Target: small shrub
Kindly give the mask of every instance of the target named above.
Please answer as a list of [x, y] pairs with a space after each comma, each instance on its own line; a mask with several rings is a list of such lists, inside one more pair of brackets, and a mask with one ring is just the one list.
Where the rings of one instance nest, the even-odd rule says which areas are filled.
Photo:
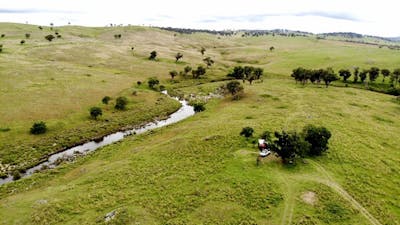
[[90, 110], [90, 115], [93, 119], [97, 120], [97, 117], [102, 115], [102, 109], [98, 107], [91, 107]]
[[46, 133], [47, 129], [47, 127], [45, 123], [46, 122], [41, 121], [39, 122], [35, 122], [31, 128], [30, 131], [31, 134], [35, 134], [35, 135], [39, 134], [43, 134]]
[[21, 40], [20, 43], [21, 45], [25, 44], [25, 40]]
[[205, 110], [206, 108], [205, 109], [205, 104], [201, 102], [196, 102], [192, 104], [193, 107], [195, 112], [197, 113]]
[[6, 173], [2, 172], [0, 172], [0, 179], [4, 179], [8, 177], [8, 175]]
[[7, 132], [11, 130], [11, 129], [7, 127], [8, 128], [0, 128], [0, 132]]
[[252, 136], [254, 132], [254, 129], [250, 127], [244, 127], [240, 133], [240, 135], [245, 137], [248, 138]]
[[116, 109], [121, 110], [125, 110], [126, 108], [127, 102], [128, 104], [128, 99], [125, 97], [118, 97], [116, 100], [115, 110]]
[[108, 104], [111, 99], [112, 98], [108, 96], [104, 96], [106, 97], [103, 97], [102, 102], [104, 104]]
[[56, 37], [51, 34], [48, 35], [46, 35], [45, 38], [47, 40], [50, 42]]
[[149, 60], [155, 60], [157, 56], [157, 52], [155, 51], [153, 51], [150, 53]]
[[142, 81], [137, 81], [137, 85], [140, 86], [142, 83]]
[[1, 34], [1, 38], [4, 38], [5, 36], [5, 34]]
[[31, 35], [30, 33], [26, 33], [25, 36], [28, 40], [29, 39]]
[[22, 179], [20, 178], [22, 177], [19, 171], [17, 170], [15, 170], [15, 172], [14, 170], [12, 174], [14, 182], [16, 180]]
[[154, 89], [155, 86], [159, 84], [159, 80], [158, 79], [153, 77], [154, 78], [149, 78], [148, 82], [148, 86], [152, 89]]

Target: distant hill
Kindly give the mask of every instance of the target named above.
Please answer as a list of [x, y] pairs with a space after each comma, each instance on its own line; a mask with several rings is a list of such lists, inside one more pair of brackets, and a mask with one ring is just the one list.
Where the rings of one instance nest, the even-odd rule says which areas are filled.
[[240, 34], [244, 37], [245, 36], [253, 36], [274, 35], [295, 37], [296, 36], [305, 36], [312, 37], [314, 36], [318, 39], [332, 39], [342, 41], [359, 43], [368, 44], [378, 45], [381, 47], [386, 46], [392, 49], [400, 49], [400, 37], [387, 38], [383, 37], [369, 35], [365, 35], [351, 32], [340, 32], [322, 33], [316, 34], [309, 32], [299, 31], [284, 29], [260, 30], [250, 30], [246, 29], [238, 30], [221, 30], [195, 29], [180, 28], [166, 27], [157, 27], [161, 29], [180, 33], [184, 33], [188, 34], [201, 32], [202, 33], [207, 33], [217, 35], [227, 36]]

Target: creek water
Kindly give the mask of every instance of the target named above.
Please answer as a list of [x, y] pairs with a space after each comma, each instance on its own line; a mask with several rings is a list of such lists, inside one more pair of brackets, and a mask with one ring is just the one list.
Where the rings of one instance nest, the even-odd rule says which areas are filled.
[[[69, 157], [73, 157], [77, 155], [84, 155], [94, 151], [101, 147], [108, 145], [121, 140], [126, 137], [131, 135], [144, 133], [144, 132], [165, 126], [171, 124], [175, 123], [191, 116], [195, 114], [193, 107], [189, 105], [186, 100], [180, 100], [176, 98], [169, 96], [165, 90], [163, 93], [174, 99], [178, 100], [181, 104], [181, 108], [177, 111], [171, 114], [167, 119], [148, 123], [141, 127], [124, 131], [121, 131], [104, 136], [101, 140], [92, 141], [70, 148], [58, 153], [51, 155], [46, 161], [39, 164], [31, 168], [27, 169], [25, 173], [21, 174], [21, 178], [30, 176], [36, 172], [44, 168], [54, 168], [60, 163], [56, 163], [61, 159], [65, 159]], [[13, 176], [9, 175], [8, 177], [0, 180], [0, 185], [14, 181], [13, 180]]]

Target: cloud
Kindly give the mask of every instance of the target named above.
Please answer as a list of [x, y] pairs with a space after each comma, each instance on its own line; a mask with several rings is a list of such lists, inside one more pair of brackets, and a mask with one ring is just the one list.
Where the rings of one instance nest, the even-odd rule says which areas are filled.
[[343, 20], [350, 21], [356, 21], [358, 22], [363, 21], [349, 14], [338, 12], [311, 11], [306, 12], [292, 13], [279, 13], [257, 14], [252, 15], [230, 16], [219, 16], [206, 19], [198, 21], [204, 23], [213, 23], [219, 21], [245, 22], [250, 22], [252, 23], [265, 21], [267, 19], [271, 17], [301, 17], [314, 16], [323, 17], [331, 19]]
[[76, 11], [72, 11], [54, 10], [34, 9], [1, 9], [0, 7], [0, 14], [26, 14], [43, 13], [53, 13], [70, 14], [75, 14], [80, 13], [82, 12]]
[[351, 15], [346, 13], [337, 12], [333, 12], [315, 11], [311, 11], [309, 12], [302, 12], [294, 14], [292, 15], [295, 16], [316, 16], [329, 18], [334, 19], [344, 20], [353, 21], [363, 21]]

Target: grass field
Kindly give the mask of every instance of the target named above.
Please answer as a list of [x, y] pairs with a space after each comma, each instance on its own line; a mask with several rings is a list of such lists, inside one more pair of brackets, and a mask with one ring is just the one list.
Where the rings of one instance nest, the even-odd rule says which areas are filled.
[[[400, 106], [393, 96], [347, 87], [300, 86], [289, 78], [290, 71], [297, 66], [316, 68], [331, 66], [337, 69], [341, 68], [378, 66], [393, 69], [400, 63], [399, 52], [370, 46], [333, 41], [283, 37], [218, 37], [206, 34], [181, 35], [155, 29], [136, 27], [95, 28], [68, 27], [58, 28], [63, 38], [48, 44], [42, 37], [45, 32], [25, 25], [0, 24], [1, 31], [8, 34], [0, 43], [4, 43], [4, 52], [0, 54], [1, 68], [0, 105], [0, 125], [11, 129], [0, 134], [3, 146], [1, 159], [18, 147], [18, 154], [26, 155], [25, 160], [30, 159], [29, 144], [25, 148], [18, 146], [31, 141], [50, 143], [57, 130], [61, 132], [84, 125], [91, 126], [97, 123], [88, 119], [88, 107], [101, 104], [100, 99], [105, 95], [116, 96], [123, 95], [130, 96], [132, 109], [120, 114], [121, 123], [144, 121], [177, 108], [175, 103], [165, 98], [161, 107], [155, 104], [159, 94], [135, 85], [137, 80], [145, 81], [148, 77], [157, 76], [166, 87], [187, 93], [209, 93], [224, 82], [210, 82], [224, 78], [230, 67], [238, 64], [262, 66], [266, 73], [263, 83], [245, 84], [245, 95], [240, 101], [233, 101], [229, 98], [209, 100], [206, 110], [182, 122], [141, 135], [130, 137], [123, 141], [106, 147], [76, 161], [0, 187], [0, 224], [87, 224], [104, 223], [104, 215], [115, 210], [117, 216], [107, 224], [400, 224], [400, 154], [398, 146], [400, 123], [398, 117]], [[252, 126], [258, 136], [265, 130], [300, 130], [306, 124], [323, 125], [332, 132], [329, 151], [324, 156], [299, 161], [296, 166], [285, 166], [274, 156], [267, 157], [260, 167], [256, 166], [257, 147], [238, 135], [243, 126]], [[180, 70], [186, 65], [194, 66], [201, 63], [200, 45], [207, 49], [206, 54], [216, 61], [203, 80], [178, 79], [177, 83], [169, 82], [168, 70]], [[35, 120], [49, 120], [51, 130], [46, 136], [32, 137], [26, 133]], [[32, 38], [23, 46], [19, 46], [19, 37], [28, 30], [32, 30]], [[126, 121], [126, 115], [138, 115], [135, 104], [146, 117], [135, 121]], [[156, 63], [146, 59], [151, 50], [157, 50], [160, 58]], [[184, 56], [182, 62], [174, 63], [174, 54], [180, 50]], [[122, 33], [122, 40], [113, 40], [116, 33]], [[138, 90], [138, 96], [131, 96], [133, 89]], [[267, 50], [271, 46], [276, 47], [274, 52]], [[70, 132], [71, 138], [76, 138], [76, 134]], [[134, 53], [129, 49], [135, 45]], [[105, 108], [110, 113], [114, 110]]]

